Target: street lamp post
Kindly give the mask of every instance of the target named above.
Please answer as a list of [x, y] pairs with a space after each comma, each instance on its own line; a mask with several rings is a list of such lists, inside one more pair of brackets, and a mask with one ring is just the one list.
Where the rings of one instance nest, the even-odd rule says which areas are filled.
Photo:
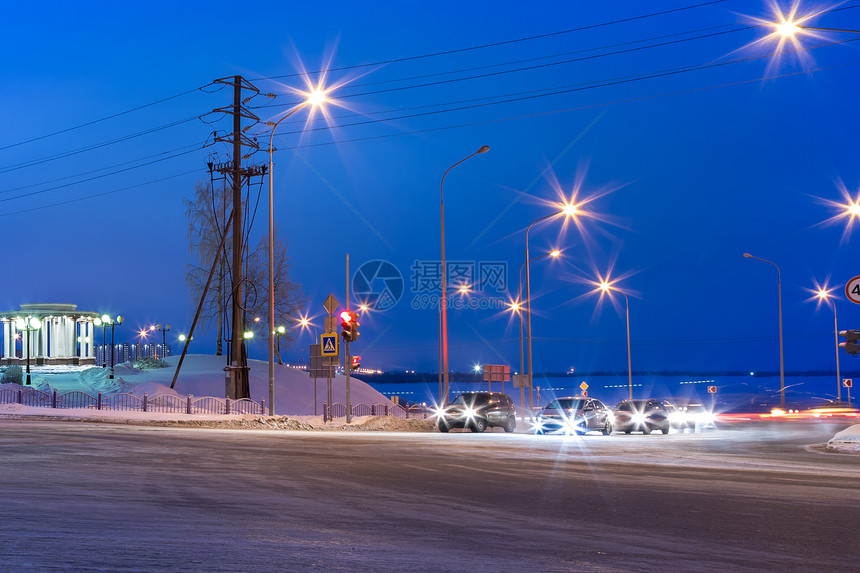
[[27, 340], [26, 341], [26, 385], [31, 385], [30, 364], [30, 344], [31, 332], [38, 331], [42, 326], [41, 321], [34, 317], [27, 317], [27, 319], [19, 318], [16, 321], [16, 328], [20, 331], [25, 331]]
[[273, 205], [273, 138], [278, 125], [284, 120], [309, 104], [313, 107], [321, 106], [327, 99], [326, 91], [320, 90], [312, 90], [307, 96], [306, 100], [298, 105], [275, 122], [267, 122], [266, 125], [271, 128], [269, 148], [268, 147], [269, 161], [268, 173], [269, 183], [269, 226], [268, 230], [269, 250], [268, 286], [269, 290], [268, 309], [268, 330], [269, 334], [268, 347], [269, 402], [269, 415], [274, 415], [274, 349], [275, 343], [274, 336], [275, 332], [274, 299], [274, 228]]
[[831, 300], [831, 295], [826, 289], [819, 289], [817, 295], [821, 301], [829, 301], [832, 305], [834, 316], [835, 350], [836, 348], [836, 368], [837, 390], [837, 402], [841, 404], [841, 376], [840, 371], [839, 340], [839, 334], [835, 301], [835, 298]]
[[172, 328], [170, 324], [163, 325], [159, 324], [154, 328], [161, 332], [163, 336], [162, 352], [163, 358], [166, 358], [166, 332]]
[[440, 311], [441, 316], [440, 325], [440, 355], [439, 360], [440, 364], [439, 383], [439, 403], [442, 408], [447, 404], [449, 385], [447, 327], [447, 297], [445, 245], [444, 206], [444, 179], [450, 170], [474, 156], [489, 151], [489, 146], [484, 145], [470, 155], [450, 166], [443, 174], [440, 184], [440, 209], [441, 231], [441, 288]]
[[743, 257], [756, 259], [772, 265], [776, 268], [778, 276], [778, 296], [779, 330], [779, 346], [780, 368], [780, 390], [781, 408], [785, 410], [785, 393], [784, 370], [783, 347], [783, 330], [782, 321], [781, 298], [781, 273], [779, 267], [774, 262], [754, 256], [748, 253], [744, 253]]
[[123, 317], [119, 315], [113, 318], [106, 314], [101, 317], [101, 321], [105, 326], [110, 323], [111, 329], [111, 361], [109, 379], [114, 379], [114, 363], [115, 359], [114, 336], [114, 330], [116, 325], [120, 325], [123, 321]]
[[276, 353], [278, 358], [278, 363], [282, 365], [282, 360], [280, 354], [280, 339], [281, 335], [285, 334], [286, 330], [286, 326], [280, 325], [275, 329], [275, 332], [277, 347]]
[[103, 329], [103, 363], [102, 368], [106, 368], [106, 330], [107, 324], [104, 319], [104, 317], [108, 317], [108, 315], [103, 315], [103, 317], [96, 317], [93, 321], [94, 326], [97, 327], [101, 326]]
[[[525, 261], [521, 266], [518, 273], [518, 290], [517, 305], [516, 309], [519, 315], [519, 331], [520, 353], [520, 371], [521, 375], [525, 372], [524, 355], [523, 316], [522, 315], [522, 272], [526, 265]], [[560, 255], [560, 250], [557, 249], [530, 259], [530, 263], [548, 256], [557, 257]], [[524, 389], [521, 385], [520, 389], [521, 399], [520, 403], [524, 406]]]
[[575, 216], [577, 212], [576, 205], [566, 205], [563, 209], [559, 211], [539, 218], [530, 223], [526, 229], [525, 252], [526, 282], [526, 295], [527, 331], [528, 371], [529, 403], [529, 409], [533, 409], [533, 400], [532, 393], [533, 381], [532, 358], [531, 314], [530, 276], [529, 235], [532, 226], [544, 220], [562, 215], [569, 216]]
[[603, 292], [607, 292], [613, 290], [623, 295], [625, 300], [626, 318], [627, 349], [628, 367], [628, 378], [629, 400], [633, 400], [632, 383], [631, 347], [630, 332], [630, 325], [629, 302], [628, 295], [622, 290], [615, 288], [609, 283], [606, 281], [602, 281], [600, 287]]

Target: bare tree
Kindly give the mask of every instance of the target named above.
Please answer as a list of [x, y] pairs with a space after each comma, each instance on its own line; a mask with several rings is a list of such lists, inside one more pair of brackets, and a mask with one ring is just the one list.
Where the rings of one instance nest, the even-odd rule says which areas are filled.
[[190, 289], [190, 295], [195, 306], [199, 303], [212, 264], [218, 257], [220, 261], [213, 277], [213, 283], [208, 292], [201, 311], [200, 324], [203, 328], [217, 326], [216, 355], [222, 355], [224, 334], [223, 330], [225, 311], [230, 293], [230, 260], [232, 249], [231, 233], [228, 229], [228, 236], [223, 250], [218, 253], [222, 235], [231, 208], [232, 192], [223, 182], [214, 189], [210, 183], [198, 181], [196, 185], [193, 199], [183, 199], [187, 224], [186, 238], [192, 262], [186, 265], [186, 283]]
[[[299, 315], [304, 299], [299, 285], [291, 280], [289, 258], [287, 254], [287, 244], [279, 237], [276, 227], [274, 246], [274, 293], [275, 327], [282, 324], [288, 328], [280, 338], [289, 341], [294, 340], [295, 336], [292, 326]], [[269, 285], [268, 280], [268, 236], [264, 235], [259, 242], [256, 249], [248, 255], [245, 278], [249, 281], [248, 295], [245, 306], [247, 316], [252, 320], [259, 316], [264, 327], [260, 329], [263, 339], [267, 341], [270, 334], [268, 324]], [[283, 364], [278, 347], [276, 351], [278, 362]]]

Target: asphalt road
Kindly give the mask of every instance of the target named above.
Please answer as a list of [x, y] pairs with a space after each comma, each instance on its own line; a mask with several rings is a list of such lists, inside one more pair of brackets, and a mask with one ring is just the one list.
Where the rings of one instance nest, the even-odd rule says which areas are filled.
[[811, 451], [806, 446], [825, 441], [846, 424], [819, 422], [752, 423], [700, 434], [562, 437], [496, 433], [404, 434], [200, 430], [0, 419], [0, 570], [151, 571], [532, 571], [857, 571], [860, 560], [860, 457]]

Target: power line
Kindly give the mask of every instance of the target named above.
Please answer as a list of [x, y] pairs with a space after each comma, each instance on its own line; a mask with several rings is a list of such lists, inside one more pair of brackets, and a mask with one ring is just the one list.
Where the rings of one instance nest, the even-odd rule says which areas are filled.
[[[730, 23], [682, 32], [651, 37], [643, 39], [605, 45], [601, 46], [530, 58], [472, 67], [407, 77], [358, 84], [350, 83], [343, 89], [387, 84], [411, 80], [448, 75], [458, 73], [488, 69], [517, 64], [543, 60], [571, 55], [615, 48], [681, 36], [723, 28], [730, 27]], [[278, 107], [292, 107], [301, 102], [290, 102], [288, 103], [271, 103], [253, 107], [249, 109], [264, 109]], [[726, 33], [751, 29], [758, 26], [749, 26], [725, 32]], [[682, 41], [690, 41], [710, 37], [709, 35], [688, 38]], [[302, 120], [292, 120], [286, 123], [295, 123]], [[636, 49], [646, 49], [650, 46], [644, 46]], [[343, 97], [354, 97], [351, 95]]]
[[29, 197], [64, 188], [114, 175], [157, 163], [195, 152], [203, 148], [194, 148], [174, 155], [153, 160], [142, 164], [95, 176], [85, 179], [51, 187], [14, 196], [0, 199], [0, 203], [11, 201], [18, 199]]
[[[465, 81], [528, 71], [555, 66], [563, 65], [623, 54], [699, 40], [756, 28], [751, 26], [707, 34], [688, 38], [680, 39], [620, 50], [554, 62], [539, 64], [517, 68], [442, 80], [404, 86], [340, 95], [337, 99], [345, 99], [412, 89], [436, 86]], [[296, 103], [270, 104], [253, 108], [258, 109], [274, 107], [292, 106]]]
[[203, 90], [212, 83], [171, 96], [114, 114], [57, 131], [39, 136], [1, 147], [0, 150], [4, 150], [29, 143], [37, 141], [85, 127], [109, 120], [162, 103], [202, 90]]
[[46, 209], [52, 207], [64, 205], [104, 196], [152, 184], [157, 183], [176, 178], [203, 171], [203, 169], [197, 169], [189, 171], [146, 182], [108, 191], [68, 200], [11, 212], [5, 212], [0, 214], [0, 218]]
[[407, 135], [411, 135], [498, 123], [502, 122], [543, 116], [582, 110], [643, 101], [676, 95], [681, 95], [685, 94], [770, 80], [857, 65], [860, 61], [856, 61], [843, 64], [757, 78], [678, 91], [600, 103], [543, 112], [487, 120], [397, 133], [309, 144], [298, 145], [285, 148], [292, 150], [373, 140]]
[[255, 78], [249, 81], [259, 81], [313, 75], [335, 71], [343, 71], [368, 67], [379, 66], [465, 52], [518, 43], [567, 34], [619, 24], [656, 17], [722, 3], [727, 0], [712, 0], [707, 2], [656, 12], [573, 28], [531, 36], [448, 50], [392, 59], [370, 63], [360, 64], [310, 72], [301, 72], [265, 77]]
[[114, 139], [65, 152], [42, 158], [8, 166], [0, 169], [0, 174], [38, 165], [52, 161], [69, 157], [125, 141], [190, 122], [199, 118], [195, 116], [193, 117], [176, 121], [129, 135], [120, 137]]

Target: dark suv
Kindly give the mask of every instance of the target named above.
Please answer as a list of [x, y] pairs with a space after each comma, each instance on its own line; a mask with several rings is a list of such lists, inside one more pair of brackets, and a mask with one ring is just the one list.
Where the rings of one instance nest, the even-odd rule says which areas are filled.
[[645, 434], [650, 434], [652, 430], [660, 430], [664, 434], [668, 434], [670, 430], [669, 410], [660, 400], [652, 399], [643, 399], [641, 400], [625, 400], [618, 403], [614, 409], [614, 415], [615, 429], [629, 434], [633, 431], [641, 431]]
[[599, 400], [591, 398], [579, 397], [567, 397], [554, 400], [538, 413], [535, 420], [535, 431], [537, 435], [558, 431], [566, 433], [574, 432], [578, 434], [583, 434], [589, 431], [600, 431], [605, 435], [611, 434], [613, 430], [613, 422], [612, 411]]
[[460, 393], [448, 407], [437, 411], [437, 426], [441, 432], [447, 432], [452, 428], [469, 428], [474, 432], [483, 432], [489, 427], [500, 426], [507, 432], [513, 432], [516, 427], [516, 412], [512, 399], [506, 394], [491, 392]]

